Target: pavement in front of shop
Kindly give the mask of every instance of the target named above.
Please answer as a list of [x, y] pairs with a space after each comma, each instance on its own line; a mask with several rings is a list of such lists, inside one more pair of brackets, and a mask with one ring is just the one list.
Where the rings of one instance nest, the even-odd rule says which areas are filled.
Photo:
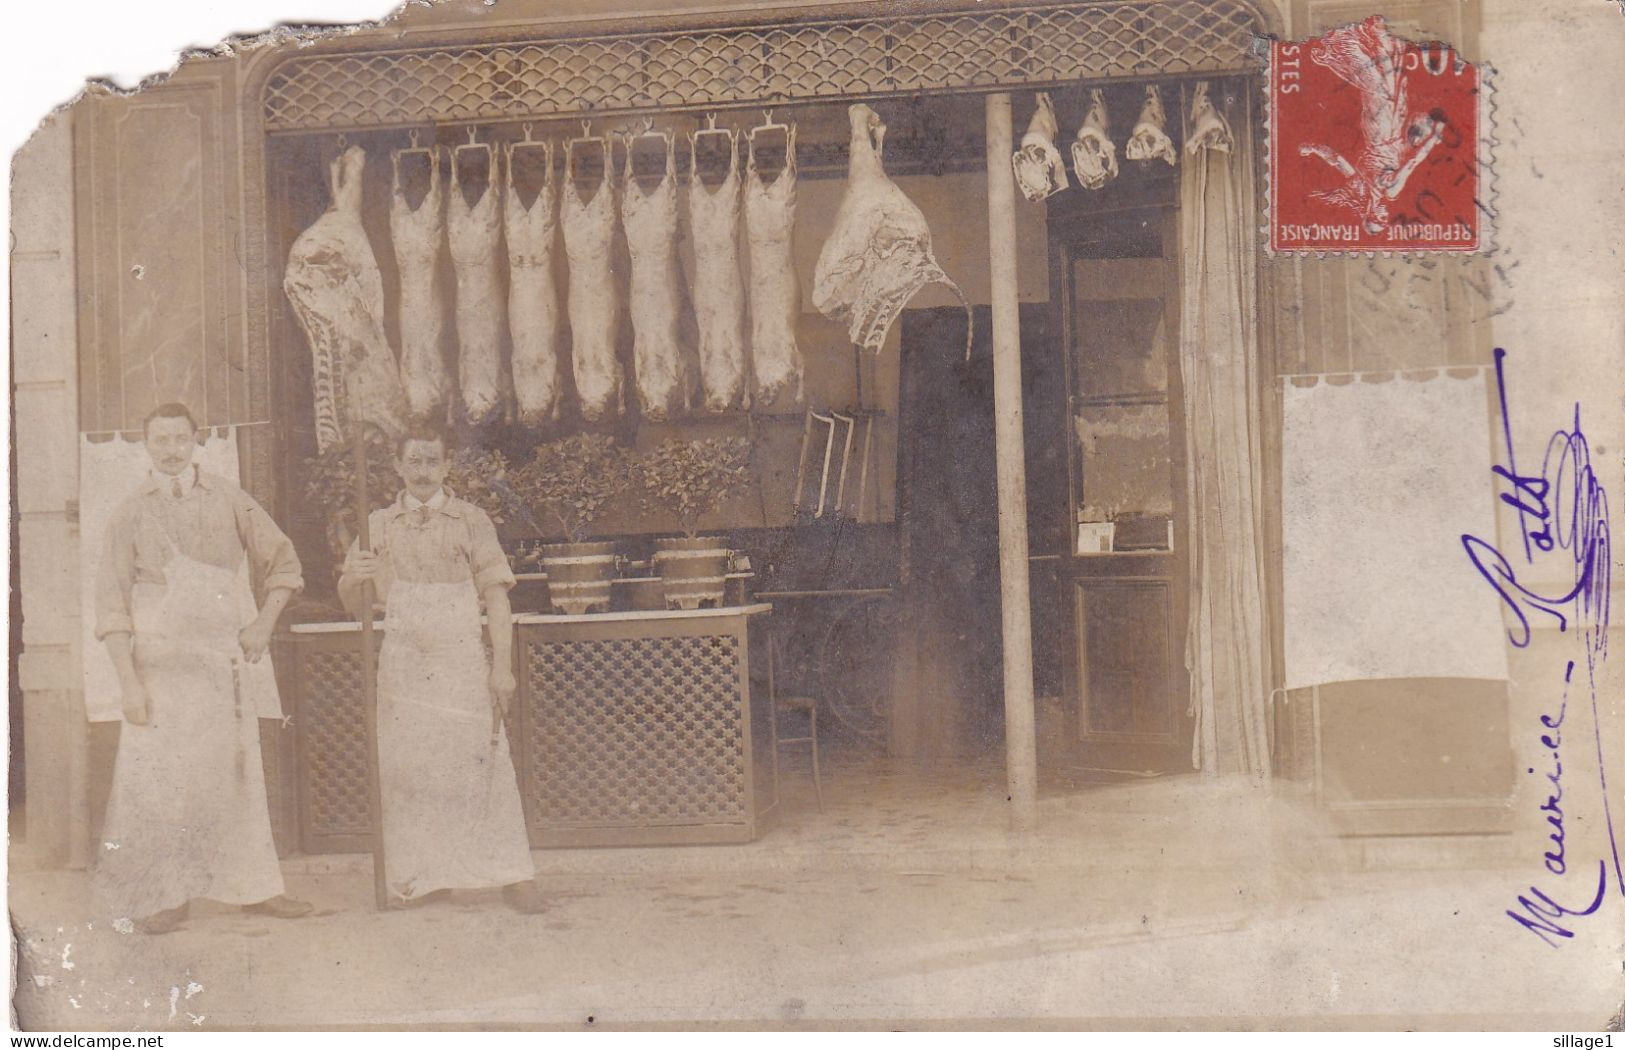
[[290, 892], [317, 904], [316, 916], [286, 923], [203, 904], [180, 932], [156, 938], [120, 932], [95, 911], [84, 872], [28, 871], [15, 849], [9, 906], [18, 940], [16, 1017], [28, 1029], [104, 1030], [409, 1026], [908, 1026], [1033, 1024], [1102, 1027], [1441, 1027], [1600, 1028], [1620, 1006], [1620, 901], [1573, 925], [1577, 936], [1555, 950], [1505, 916], [1534, 874], [1506, 839], [1339, 840], [1324, 833], [1312, 804], [1288, 792], [1189, 777], [1045, 787], [1038, 832], [1010, 833], [998, 766], [985, 764], [946, 778], [904, 774], [878, 763], [850, 763], [827, 771], [825, 812], [817, 812], [805, 770], [786, 769], [780, 820], [750, 846], [549, 851], [536, 854], [551, 909], [533, 917], [509, 912], [494, 893], [460, 895], [443, 904], [381, 915], [373, 912], [368, 856], [295, 857], [285, 864]]

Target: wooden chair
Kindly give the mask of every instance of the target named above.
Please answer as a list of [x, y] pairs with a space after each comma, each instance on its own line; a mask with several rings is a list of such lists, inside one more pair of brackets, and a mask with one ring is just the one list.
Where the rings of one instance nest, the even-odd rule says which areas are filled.
[[813, 777], [818, 810], [822, 813], [824, 808], [822, 792], [817, 728], [818, 724], [816, 697], [805, 695], [778, 695], [776, 675], [778, 640], [775, 635], [770, 637], [768, 648], [768, 681], [776, 722], [780, 713], [788, 713], [805, 718], [807, 726], [806, 735], [798, 736], [776, 736], [778, 747], [804, 745], [810, 746]]

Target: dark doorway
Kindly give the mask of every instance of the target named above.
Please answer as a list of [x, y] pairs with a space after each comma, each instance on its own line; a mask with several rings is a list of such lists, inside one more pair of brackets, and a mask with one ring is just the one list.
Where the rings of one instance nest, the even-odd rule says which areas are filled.
[[1002, 651], [990, 309], [976, 307], [971, 356], [965, 358], [966, 311], [950, 307], [907, 311], [902, 316], [900, 473], [908, 510], [903, 523], [909, 570], [908, 602], [917, 631], [921, 706], [937, 748], [958, 753], [979, 751], [1002, 742]]
[[[905, 597], [917, 646], [919, 706], [929, 750], [965, 754], [1003, 746], [1002, 638], [991, 309], [976, 306], [970, 359], [965, 354], [965, 310], [953, 307], [905, 311], [902, 316], [899, 469], [902, 543], [906, 565]], [[1049, 432], [1059, 408], [1051, 405], [1063, 387], [1053, 363], [1048, 311], [1044, 304], [1028, 304], [1020, 309], [1025, 396], [1028, 410], [1026, 442], [1031, 544], [1035, 555], [1052, 542], [1053, 488], [1064, 485], [1064, 448]], [[1059, 673], [1042, 617], [1035, 615], [1035, 678], [1038, 691], [1056, 687]]]

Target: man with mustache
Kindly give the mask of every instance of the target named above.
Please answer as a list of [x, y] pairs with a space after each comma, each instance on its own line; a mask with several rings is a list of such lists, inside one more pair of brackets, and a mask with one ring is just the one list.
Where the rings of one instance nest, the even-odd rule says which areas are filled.
[[[273, 842], [259, 740], [258, 717], [281, 717], [274, 677], [265, 656], [277, 619], [290, 598], [302, 588], [301, 567], [292, 544], [261, 507], [238, 486], [193, 464], [198, 427], [185, 405], [161, 404], [143, 422], [151, 472], [110, 521], [97, 587], [97, 637], [104, 641], [118, 674], [124, 718], [95, 873], [96, 888], [115, 915], [149, 934], [168, 933], [184, 922], [192, 898], [245, 905], [245, 910], [278, 918], [298, 918], [312, 911], [308, 903], [287, 898]], [[262, 577], [266, 600], [256, 609], [248, 568]]]
[[[363, 583], [372, 580], [385, 607], [384, 636], [378, 667], [378, 751], [387, 883], [394, 907], [414, 906], [452, 891], [502, 887], [508, 904], [524, 914], [543, 911], [503, 720], [517, 689], [512, 667], [512, 622], [508, 591], [515, 581], [489, 516], [443, 487], [451, 462], [445, 434], [429, 426], [406, 429], [395, 443], [395, 469], [407, 486], [391, 506], [370, 513], [369, 534], [373, 551], [351, 544], [339, 584], [340, 597], [352, 612], [359, 612]], [[488, 620], [491, 657], [487, 658], [481, 632], [481, 604]]]

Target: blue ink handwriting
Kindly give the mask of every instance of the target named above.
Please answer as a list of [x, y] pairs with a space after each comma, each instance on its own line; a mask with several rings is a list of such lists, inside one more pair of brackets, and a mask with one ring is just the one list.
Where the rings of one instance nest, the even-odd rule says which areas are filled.
[[[1505, 459], [1491, 468], [1500, 486], [1499, 500], [1516, 512], [1523, 559], [1518, 567], [1495, 545], [1469, 533], [1460, 537], [1470, 562], [1517, 621], [1507, 632], [1512, 646], [1525, 649], [1533, 640], [1532, 615], [1547, 618], [1542, 622], [1577, 639], [1584, 657], [1593, 737], [1610, 857], [1598, 859], [1599, 877], [1589, 902], [1581, 907], [1562, 904], [1533, 884], [1505, 914], [1555, 948], [1574, 935], [1569, 920], [1594, 914], [1602, 905], [1609, 887], [1609, 859], [1619, 893], [1625, 897], [1625, 879], [1611, 813], [1597, 700], [1597, 664], [1606, 660], [1611, 576], [1611, 542], [1607, 496], [1592, 470], [1589, 442], [1582, 428], [1580, 405], [1575, 402], [1571, 425], [1554, 432], [1547, 441], [1538, 473], [1522, 473], [1512, 439], [1505, 370], [1506, 350], [1495, 349], [1495, 368]], [[1566, 661], [1562, 699], [1556, 714], [1541, 714], [1539, 743], [1551, 766], [1541, 771], [1550, 787], [1539, 809], [1550, 828], [1542, 861], [1548, 874], [1562, 879], [1571, 873], [1565, 827], [1562, 749], [1564, 723], [1577, 662]], [[1572, 568], [1573, 587], [1559, 593], [1542, 593], [1519, 581], [1517, 572], [1538, 567], [1542, 578], [1551, 578], [1553, 558], [1559, 568]]]

